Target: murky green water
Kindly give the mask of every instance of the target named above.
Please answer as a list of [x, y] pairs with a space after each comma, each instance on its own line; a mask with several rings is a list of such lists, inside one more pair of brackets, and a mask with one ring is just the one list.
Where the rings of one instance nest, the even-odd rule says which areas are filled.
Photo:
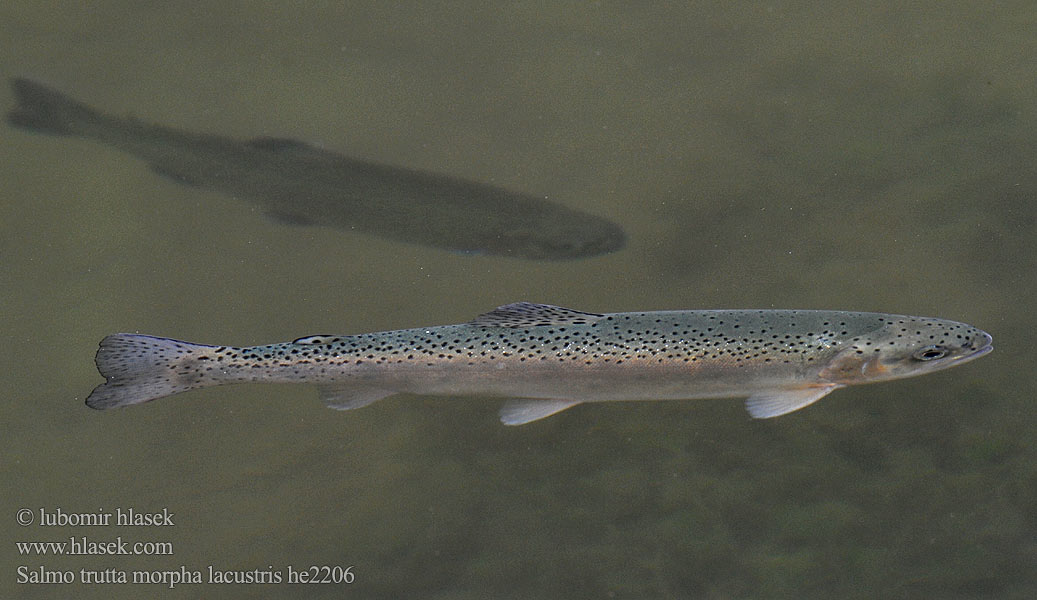
[[[847, 5], [806, 3], [630, 6], [538, 3], [414, 5], [238, 3], [226, 6], [118, 2], [40, 4], [16, 0], [0, 8], [0, 75], [36, 77], [99, 107], [170, 125], [240, 137], [293, 136], [345, 154], [453, 174], [539, 194], [624, 223], [632, 241], [621, 253], [580, 262], [545, 263], [462, 256], [345, 233], [272, 224], [242, 201], [176, 185], [129, 157], [87, 142], [30, 135], [4, 126], [0, 142], [0, 301], [4, 318], [0, 585], [4, 598], [218, 597], [485, 598], [1030, 598], [1037, 592], [1037, 517], [1033, 355], [1037, 195], [1034, 7], [1031, 2]], [[81, 400], [100, 380], [91, 363], [98, 339], [113, 331], [138, 331], [212, 343], [255, 344], [319, 333], [346, 333], [454, 322], [517, 299], [598, 311], [726, 307], [857, 309], [939, 316], [971, 323], [993, 333], [997, 351], [981, 361], [920, 379], [840, 391], [815, 406], [773, 421], [750, 422], [738, 400], [585, 406], [523, 428], [501, 427], [495, 401], [395, 398], [349, 414], [328, 411], [307, 388], [261, 386], [212, 389], [121, 411], [94, 413]], [[17, 544], [84, 538], [89, 541], [168, 542], [173, 554], [158, 556], [44, 556], [20, 553]], [[168, 527], [40, 527], [40, 513], [115, 513], [119, 508], [175, 513]], [[199, 584], [82, 584], [80, 569], [200, 573]], [[352, 584], [288, 585], [289, 567], [352, 566]], [[282, 584], [207, 584], [213, 570], [280, 575]], [[77, 584], [19, 584], [19, 569], [72, 572]], [[18, 526], [21, 508], [29, 508], [35, 523]]]

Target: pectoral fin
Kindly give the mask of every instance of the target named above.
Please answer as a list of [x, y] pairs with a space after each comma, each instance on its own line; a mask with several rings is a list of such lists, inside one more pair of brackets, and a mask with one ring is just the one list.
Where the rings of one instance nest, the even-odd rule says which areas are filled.
[[758, 419], [777, 417], [803, 408], [815, 402], [832, 391], [842, 386], [833, 384], [821, 386], [786, 390], [778, 390], [755, 393], [746, 400], [746, 407], [751, 416]]
[[363, 407], [390, 395], [396, 392], [377, 389], [365, 388], [359, 388], [355, 386], [343, 386], [323, 385], [319, 387], [320, 399], [330, 408], [338, 410], [349, 410]]
[[508, 401], [500, 410], [500, 421], [506, 425], [521, 425], [544, 418], [569, 408], [580, 402], [571, 400], [539, 399], [517, 399]]

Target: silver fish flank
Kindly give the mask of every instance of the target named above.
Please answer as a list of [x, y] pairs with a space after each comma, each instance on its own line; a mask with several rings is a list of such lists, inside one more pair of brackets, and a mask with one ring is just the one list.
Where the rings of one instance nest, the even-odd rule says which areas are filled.
[[95, 362], [106, 382], [96, 387], [85, 402], [95, 410], [137, 404], [199, 388], [240, 383], [316, 383], [323, 401], [336, 410], [355, 409], [395, 394], [508, 398], [499, 414], [504, 424], [517, 425], [535, 421], [584, 402], [745, 397], [748, 411], [755, 418], [776, 417], [802, 408], [841, 387], [917, 376], [959, 365], [991, 352], [991, 335], [969, 325], [941, 319], [877, 313], [812, 310], [695, 310], [596, 314], [553, 306], [522, 302], [502, 306], [467, 323], [353, 335], [315, 335], [277, 344], [249, 347], [211, 346], [137, 334], [113, 334], [101, 341]]

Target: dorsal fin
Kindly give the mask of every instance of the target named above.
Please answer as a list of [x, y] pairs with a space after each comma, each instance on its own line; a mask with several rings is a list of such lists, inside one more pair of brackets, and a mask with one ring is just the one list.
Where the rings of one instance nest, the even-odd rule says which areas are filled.
[[501, 306], [474, 319], [471, 324], [476, 326], [491, 327], [523, 328], [538, 326], [567, 325], [583, 325], [593, 323], [605, 317], [601, 314], [589, 313], [556, 306], [523, 302], [518, 302]]
[[316, 335], [312, 335], [299, 338], [292, 341], [293, 344], [307, 345], [328, 344], [334, 343], [340, 341], [340, 337], [338, 336], [326, 334], [320, 334]]

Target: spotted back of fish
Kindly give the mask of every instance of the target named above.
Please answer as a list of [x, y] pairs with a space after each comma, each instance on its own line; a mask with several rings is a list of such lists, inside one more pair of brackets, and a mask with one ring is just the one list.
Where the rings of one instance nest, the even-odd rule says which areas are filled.
[[377, 365], [416, 363], [429, 365], [444, 362], [472, 365], [493, 361], [566, 363], [685, 362], [714, 361], [732, 365], [812, 363], [833, 349], [850, 347], [862, 353], [881, 349], [872, 333], [896, 328], [889, 340], [883, 338], [889, 348], [927, 343], [968, 343], [974, 340], [982, 342], [984, 333], [968, 325], [946, 320], [863, 312], [796, 310], [725, 310], [665, 311], [597, 314], [532, 303], [517, 303], [499, 308], [464, 324], [345, 336], [324, 335], [301, 338], [292, 343], [256, 348], [246, 356], [249, 361], [275, 355], [292, 360], [335, 360], [338, 364], [370, 362]]

